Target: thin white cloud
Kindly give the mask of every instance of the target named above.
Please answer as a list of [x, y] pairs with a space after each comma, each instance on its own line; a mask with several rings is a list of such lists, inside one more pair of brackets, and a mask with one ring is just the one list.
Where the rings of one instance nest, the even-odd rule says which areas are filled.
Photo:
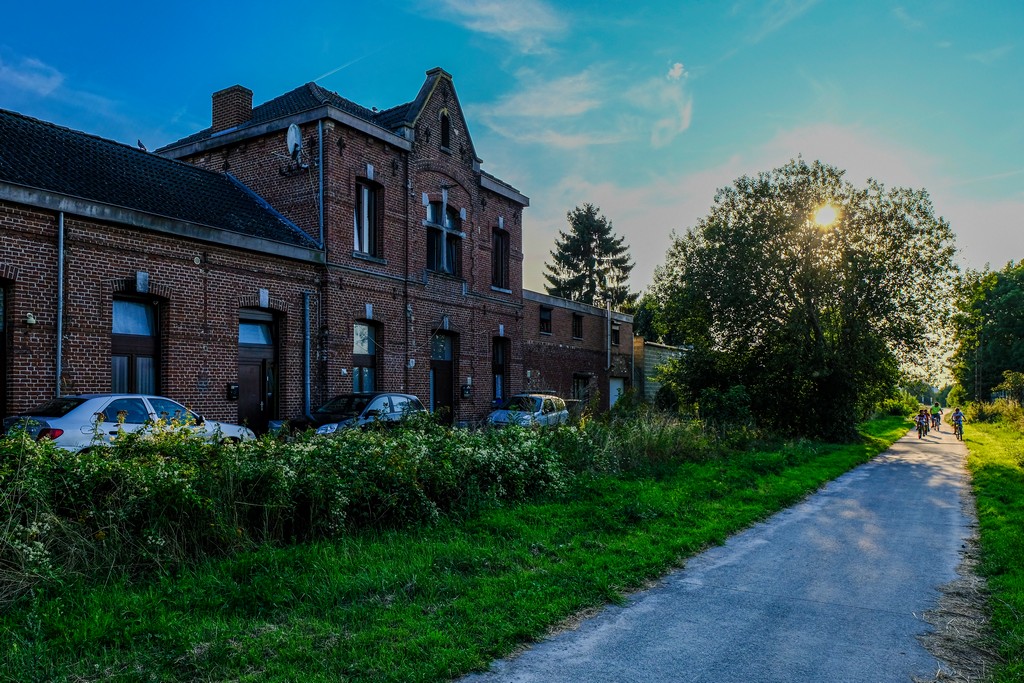
[[621, 132], [592, 124], [592, 117], [600, 118], [600, 110], [606, 98], [603, 92], [606, 88], [588, 71], [561, 77], [546, 81], [533, 72], [523, 71], [518, 76], [524, 87], [503, 97], [493, 104], [468, 105], [470, 115], [498, 134], [524, 144], [535, 144], [564, 149], [581, 149], [592, 146], [614, 144], [626, 139]]
[[474, 32], [485, 34], [502, 40], [525, 54], [547, 51], [546, 41], [562, 34], [567, 30], [568, 22], [551, 6], [541, 0], [518, 0], [513, 7], [500, 0], [436, 0], [425, 6], [431, 13]]
[[546, 80], [534, 72], [522, 71], [518, 75], [523, 87], [491, 104], [469, 106], [472, 117], [497, 133], [521, 143], [534, 143], [552, 145], [561, 149], [581, 149], [589, 146], [606, 145], [640, 140], [646, 135], [652, 148], [660, 148], [669, 144], [692, 124], [693, 101], [683, 87], [683, 81], [652, 77], [641, 83], [629, 85], [611, 69], [596, 66], [584, 72]]
[[5, 61], [0, 56], [0, 85], [6, 86], [38, 96], [47, 97], [61, 87], [64, 81], [64, 77], [59, 70], [33, 58], [23, 58], [14, 63]]
[[1011, 53], [1013, 49], [1013, 45], [1004, 45], [984, 51], [975, 53], [968, 55], [968, 59], [987, 65], [997, 62]]
[[662, 148], [668, 145], [680, 134], [686, 131], [691, 126], [693, 102], [680, 81], [667, 81], [660, 79], [652, 79], [630, 89], [627, 94], [627, 100], [643, 110], [648, 118], [654, 117], [650, 127], [650, 144], [655, 148]]
[[924, 28], [924, 23], [920, 20], [913, 16], [902, 6], [898, 6], [892, 9], [893, 14], [907, 29], [914, 30], [920, 30]]
[[744, 5], [737, 5], [734, 13], [745, 14], [755, 22], [755, 28], [749, 42], [758, 42], [781, 29], [804, 14], [821, 0], [767, 0], [769, 1], [759, 5], [754, 10], [747, 10]]
[[598, 84], [590, 72], [569, 75], [544, 82], [531, 73], [522, 72], [520, 79], [526, 81], [526, 88], [505, 96], [494, 105], [480, 107], [480, 113], [495, 117], [515, 117], [548, 119], [578, 116], [599, 107], [601, 103]]
[[995, 180], [999, 180], [1024, 174], [1024, 169], [1017, 169], [1010, 171], [994, 174], [990, 174], [974, 178], [962, 179], [951, 184], [955, 186], [962, 186], [989, 182]]

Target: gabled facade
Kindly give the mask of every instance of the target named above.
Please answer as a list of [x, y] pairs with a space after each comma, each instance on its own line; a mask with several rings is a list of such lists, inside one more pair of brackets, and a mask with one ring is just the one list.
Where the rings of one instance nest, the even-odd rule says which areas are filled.
[[159, 150], [160, 154], [205, 168], [233, 173], [321, 245], [325, 257], [321, 284], [311, 295], [318, 350], [313, 383], [322, 388], [320, 398], [367, 388], [397, 390], [416, 394], [434, 410], [446, 411], [458, 422], [469, 422], [485, 414], [496, 394], [506, 392], [521, 373], [522, 212], [529, 200], [514, 188], [482, 172], [450, 74], [434, 68], [413, 101], [381, 112], [365, 109], [311, 82], [253, 109], [250, 92], [238, 86], [213, 94], [213, 127]]
[[[38, 139], [19, 146], [0, 140], [0, 322], [3, 326], [3, 414], [25, 410], [57, 393], [152, 389], [186, 402], [213, 418], [247, 423], [257, 429], [300, 415], [337, 394], [370, 389], [410, 392], [457, 424], [482, 419], [495, 399], [530, 388], [524, 357], [533, 311], [522, 291], [522, 215], [530, 201], [515, 188], [483, 171], [450, 75], [433, 68], [413, 101], [382, 111], [369, 110], [311, 83], [253, 108], [251, 91], [237, 85], [213, 94], [211, 127], [150, 153], [4, 112], [2, 125], [31, 128]], [[579, 311], [602, 324], [604, 311]]]

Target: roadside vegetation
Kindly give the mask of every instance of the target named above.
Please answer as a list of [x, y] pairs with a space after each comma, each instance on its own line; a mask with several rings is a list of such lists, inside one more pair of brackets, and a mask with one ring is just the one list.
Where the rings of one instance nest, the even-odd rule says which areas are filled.
[[428, 422], [390, 432], [358, 431], [283, 444], [268, 439], [234, 446], [208, 446], [177, 432], [124, 437], [115, 448], [75, 456], [17, 437], [0, 440], [0, 681], [215, 681], [440, 681], [483, 667], [585, 610], [619, 600], [701, 549], [797, 501], [839, 474], [869, 459], [907, 431], [906, 418], [890, 417], [867, 423], [861, 440], [843, 445], [769, 439], [748, 428], [713, 431], [701, 424], [635, 408], [612, 418], [547, 430], [449, 431]]
[[971, 405], [968, 409], [965, 438], [969, 453], [968, 463], [977, 504], [981, 550], [980, 572], [985, 576], [988, 584], [993, 646], [1003, 659], [1003, 666], [991, 676], [992, 683], [1007, 683], [1024, 680], [1024, 563], [1021, 558], [1024, 547], [1024, 413], [1019, 404], [998, 401], [994, 404]]

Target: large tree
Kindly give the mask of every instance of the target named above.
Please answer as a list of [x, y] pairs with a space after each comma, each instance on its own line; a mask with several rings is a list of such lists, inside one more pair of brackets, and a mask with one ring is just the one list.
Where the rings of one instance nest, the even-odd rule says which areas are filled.
[[613, 234], [612, 224], [595, 205], [587, 203], [567, 213], [569, 232], [560, 231], [555, 250], [551, 252], [552, 262], [545, 264], [547, 271], [544, 275], [548, 283], [545, 287], [548, 294], [592, 305], [603, 305], [610, 303], [613, 309], [633, 302], [636, 296], [629, 291], [628, 278], [634, 265], [623, 237]]
[[951, 361], [954, 378], [969, 399], [989, 401], [994, 388], [1004, 381], [1004, 371], [1024, 372], [1024, 265], [1010, 262], [1000, 271], [970, 271], [965, 276], [957, 300], [958, 313], [955, 318], [956, 350]]
[[853, 423], [896, 388], [900, 365], [927, 353], [927, 332], [945, 324], [946, 292], [956, 279], [953, 234], [947, 222], [935, 216], [930, 199], [924, 190], [889, 189], [872, 179], [861, 189], [844, 180], [844, 172], [834, 167], [801, 159], [755, 177], [742, 177], [717, 193], [710, 213], [682, 236], [675, 235], [665, 264], [657, 269], [653, 289], [667, 335], [694, 346], [686, 361], [676, 365], [674, 380], [686, 399], [696, 402], [709, 391], [723, 394], [733, 387], [744, 387], [761, 423], [802, 433], [839, 437], [852, 435]]

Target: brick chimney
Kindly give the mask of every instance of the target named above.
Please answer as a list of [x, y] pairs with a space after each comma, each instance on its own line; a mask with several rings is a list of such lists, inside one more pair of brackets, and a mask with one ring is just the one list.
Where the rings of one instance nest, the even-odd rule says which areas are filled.
[[212, 94], [212, 131], [216, 132], [240, 125], [248, 121], [252, 115], [252, 105], [253, 91], [240, 85], [235, 85]]

